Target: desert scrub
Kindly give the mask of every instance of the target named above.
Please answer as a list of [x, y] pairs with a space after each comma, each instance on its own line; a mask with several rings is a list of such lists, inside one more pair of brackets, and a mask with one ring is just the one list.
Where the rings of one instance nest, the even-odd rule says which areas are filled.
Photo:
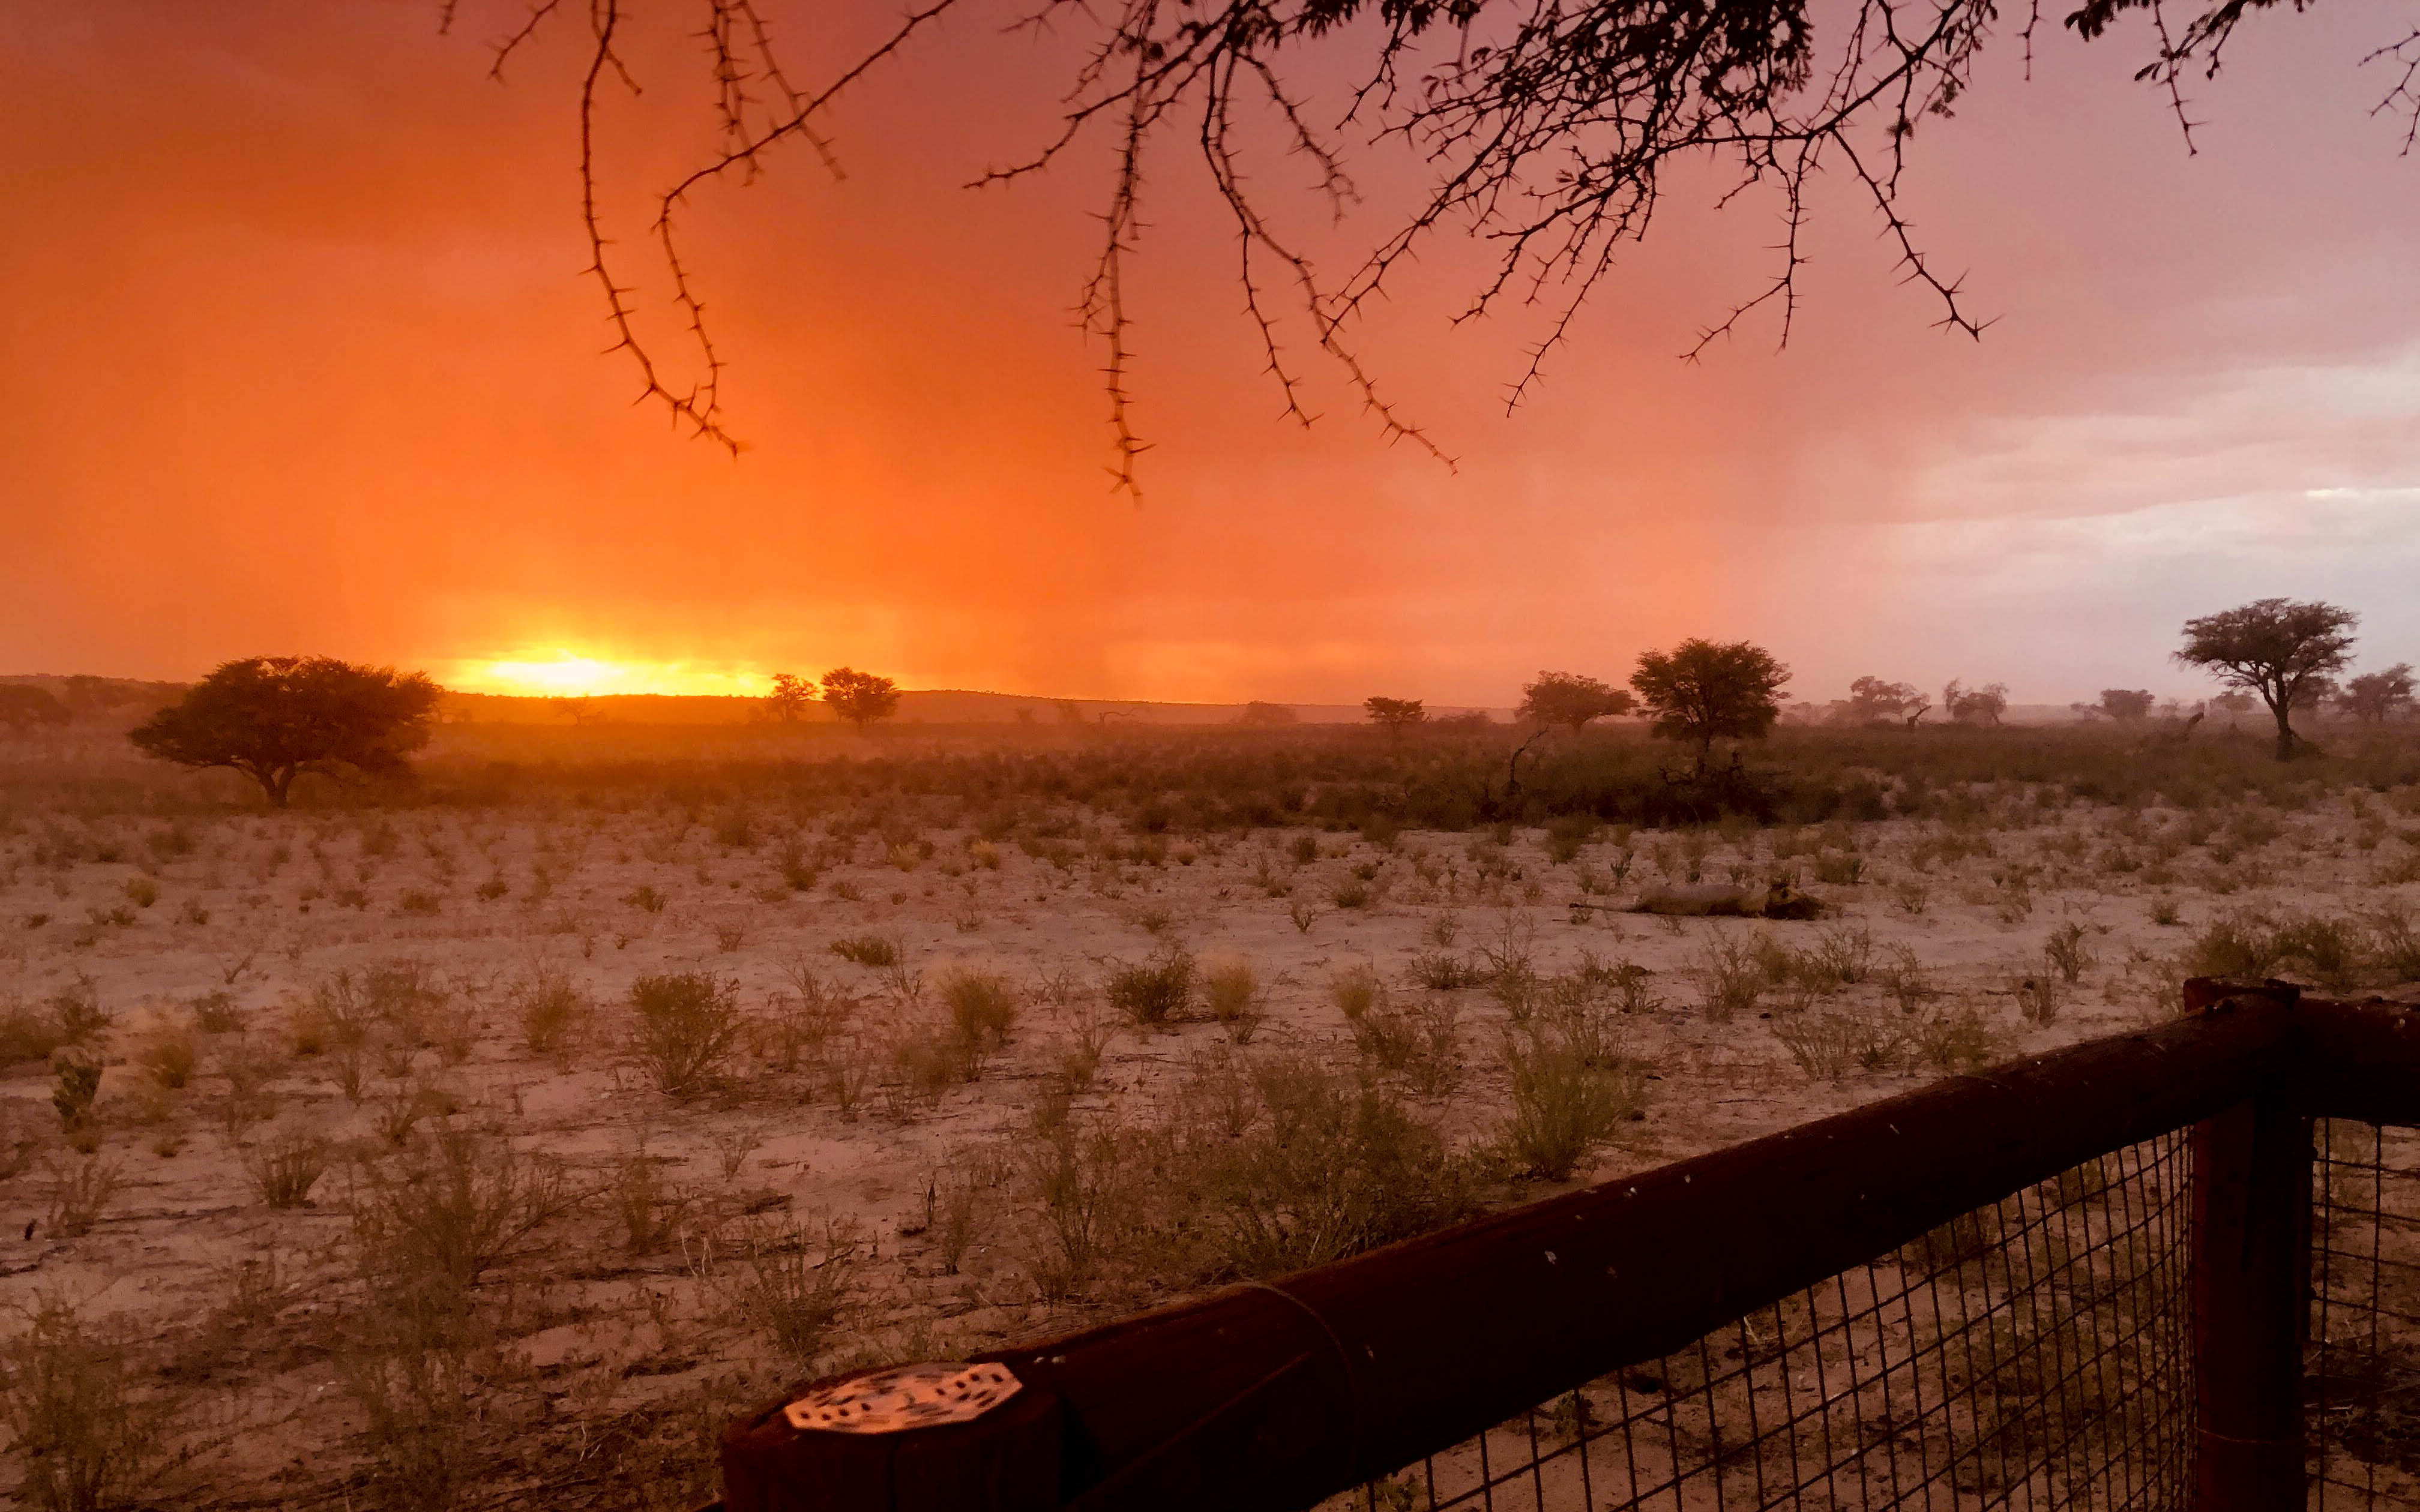
[[1355, 962], [1332, 973], [1328, 985], [1331, 1000], [1348, 1023], [1357, 1022], [1385, 1000], [1384, 987], [1373, 966], [1368, 962]]
[[865, 1255], [861, 1230], [846, 1219], [824, 1223], [818, 1232], [797, 1223], [753, 1228], [741, 1239], [733, 1309], [766, 1336], [797, 1372], [812, 1376], [816, 1360], [824, 1353], [852, 1295]]
[[632, 1054], [660, 1091], [684, 1099], [706, 1089], [720, 1074], [726, 1059], [745, 1031], [746, 1023], [737, 999], [737, 984], [704, 972], [643, 977], [632, 984], [630, 995], [636, 1017]]
[[510, 999], [525, 1047], [537, 1056], [554, 1056], [566, 1051], [569, 1038], [588, 1019], [594, 1005], [567, 974], [557, 967], [541, 965], [531, 970], [511, 989]]
[[2096, 961], [2085, 925], [2071, 919], [2053, 933], [2043, 947], [2046, 964], [2067, 984], [2074, 986]]
[[18, 1493], [41, 1512], [88, 1512], [123, 1504], [138, 1492], [163, 1460], [167, 1405], [146, 1393], [147, 1373], [138, 1368], [123, 1333], [88, 1324], [60, 1292], [39, 1292], [27, 1315], [25, 1329], [0, 1347], [0, 1423], [8, 1427], [8, 1453], [22, 1467]]
[[137, 1051], [137, 1060], [158, 1087], [171, 1090], [184, 1088], [191, 1077], [196, 1063], [196, 1048], [193, 1029], [185, 1024], [164, 1021], [155, 1025]]
[[1911, 1027], [1907, 1038], [1916, 1054], [1927, 1064], [1939, 1071], [1952, 1073], [1978, 1071], [1993, 1059], [1998, 1048], [1996, 1039], [1981, 1012], [1970, 1004], [1935, 1012], [1918, 1019]]
[[1620, 1124], [1643, 1115], [1647, 1100], [1643, 1070], [1621, 1053], [1620, 1041], [1601, 1019], [1584, 1014], [1540, 1015], [1530, 1027], [1508, 1036], [1503, 1056], [1511, 1082], [1512, 1114], [1500, 1132], [1499, 1142], [1514, 1165], [1553, 1181], [1567, 1179], [1579, 1165], [1610, 1139]]
[[1265, 1014], [1262, 987], [1252, 963], [1240, 956], [1226, 956], [1212, 961], [1202, 973], [1202, 996], [1213, 1020], [1225, 1027], [1233, 1043], [1248, 1043]]
[[1838, 1081], [1856, 1069], [1882, 1072], [1895, 1065], [1907, 1036], [1882, 1022], [1854, 1013], [1827, 1013], [1778, 1021], [1774, 1027], [1775, 1037], [1809, 1078]]
[[1174, 1155], [1164, 1175], [1176, 1197], [1173, 1227], [1156, 1236], [1162, 1245], [1173, 1244], [1178, 1266], [1204, 1279], [1269, 1276], [1329, 1261], [1465, 1218], [1478, 1211], [1487, 1180], [1481, 1163], [1451, 1151], [1437, 1132], [1414, 1115], [1388, 1088], [1333, 1072], [1307, 1057], [1279, 1057], [1252, 1067], [1249, 1083], [1260, 1105], [1244, 1135], [1233, 1140], [1202, 1127], [1183, 1128], [1161, 1147]]
[[1191, 1008], [1197, 983], [1194, 957], [1181, 947], [1172, 947], [1150, 962], [1116, 965], [1104, 981], [1104, 995], [1110, 1006], [1140, 1027], [1157, 1027], [1187, 1017]]
[[311, 1192], [328, 1168], [331, 1150], [326, 1138], [303, 1130], [279, 1130], [240, 1151], [242, 1165], [258, 1198], [271, 1209], [290, 1210], [309, 1205]]
[[1439, 997], [1403, 1008], [1388, 1005], [1373, 1009], [1350, 1021], [1357, 1054], [1364, 1069], [1374, 1075], [1397, 1077], [1411, 1090], [1422, 1096], [1439, 1096], [1451, 1090], [1461, 1077], [1459, 1011], [1451, 999]]
[[46, 1217], [49, 1230], [59, 1237], [79, 1238], [89, 1233], [114, 1199], [124, 1175], [118, 1163], [88, 1154], [72, 1157], [55, 1153], [45, 1165], [51, 1180]]
[[64, 1053], [54, 1057], [52, 1103], [71, 1144], [81, 1134], [95, 1127], [97, 1097], [103, 1071], [99, 1059], [80, 1055]]
[[435, 1129], [413, 1148], [383, 1162], [365, 1162], [357, 1166], [352, 1196], [352, 1242], [357, 1271], [391, 1297], [422, 1290], [445, 1299], [461, 1299], [493, 1269], [517, 1254], [541, 1226], [568, 1209], [576, 1198], [554, 1160], [523, 1154], [502, 1133], [453, 1122]]
[[1740, 1014], [1755, 1011], [1766, 983], [1766, 964], [1753, 948], [1729, 936], [1719, 936], [1708, 942], [1693, 967], [1702, 988], [1701, 1010], [1707, 1021], [1726, 1024]]
[[1006, 976], [995, 971], [959, 967], [941, 974], [939, 998], [949, 1013], [954, 1041], [967, 1062], [970, 1080], [980, 1072], [985, 1057], [1006, 1045], [1018, 1017], [1022, 1000], [1016, 987]]
[[1450, 991], [1484, 985], [1488, 980], [1485, 971], [1468, 958], [1444, 949], [1414, 952], [1407, 968], [1414, 980], [1423, 987], [1436, 991]]

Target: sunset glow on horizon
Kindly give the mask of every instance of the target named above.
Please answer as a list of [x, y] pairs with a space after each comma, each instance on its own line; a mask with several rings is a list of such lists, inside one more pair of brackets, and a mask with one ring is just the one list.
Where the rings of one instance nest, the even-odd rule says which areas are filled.
[[703, 668], [685, 663], [607, 660], [561, 650], [549, 656], [525, 652], [513, 658], [457, 662], [438, 673], [438, 682], [456, 691], [520, 696], [573, 697], [614, 695], [674, 695], [761, 696], [769, 686], [769, 677], [751, 671]]
[[[1475, 239], [1435, 239], [1352, 332], [1373, 382], [1456, 461], [1389, 444], [1298, 323], [1279, 332], [1315, 426], [1284, 420], [1258, 334], [1242, 316], [1226, 209], [1176, 153], [1151, 163], [1150, 231], [1124, 275], [1145, 499], [1113, 497], [1101, 353], [1069, 325], [1094, 258], [1103, 155], [977, 193], [959, 187], [1050, 135], [1068, 48], [1002, 43], [977, 14], [936, 27], [849, 94], [833, 124], [839, 178], [804, 152], [772, 158], [761, 183], [701, 186], [683, 257], [717, 324], [723, 412], [745, 455], [684, 440], [634, 397], [628, 355], [604, 356], [577, 181], [578, 26], [552, 31], [495, 84], [483, 45], [516, 8], [464, 7], [460, 35], [441, 36], [422, 5], [93, 3], [0, 9], [0, 116], [11, 142], [0, 332], [26, 359], [0, 375], [1, 670], [188, 679], [234, 656], [313, 651], [427, 670], [454, 687], [540, 695], [763, 692], [769, 671], [856, 666], [914, 686], [1109, 698], [1352, 703], [1373, 693], [1500, 706], [1544, 667], [1621, 680], [1641, 651], [1699, 635], [1765, 643], [1792, 669], [1792, 699], [1837, 699], [1854, 677], [2007, 683], [2015, 701], [2065, 704], [2115, 684], [2193, 699], [2211, 690], [2168, 660], [2182, 617], [2265, 594], [2343, 600], [2381, 651], [2420, 635], [2420, 510], [2412, 498], [2420, 335], [2398, 328], [2420, 219], [2420, 174], [2353, 67], [2376, 29], [2351, 11], [2262, 19], [2277, 39], [2195, 89], [2195, 153], [2124, 44], [1990, 51], [1954, 117], [1926, 119], [1908, 170], [1906, 210], [1989, 328], [1979, 342], [1936, 332], [1846, 181], [1814, 196], [1791, 339], [1761, 311], [1695, 364], [1674, 357], [1767, 279], [1779, 207], [1750, 196], [1716, 212], [1714, 180], [1674, 176], [1647, 244], [1625, 249], [1520, 408], [1500, 401], [1546, 332], [1533, 311], [1455, 324], [1493, 250]], [[668, 363], [684, 354], [678, 304], [644, 255], [649, 208], [700, 141], [682, 135], [695, 39], [648, 8], [615, 48], [648, 91], [600, 115], [601, 198], [639, 318]], [[1341, 270], [1430, 170], [1416, 158], [1357, 147], [1354, 177], [1376, 209], [1339, 230], [1272, 141], [1261, 167], [1302, 243]], [[799, 5], [799, 62], [831, 65], [874, 13]]]

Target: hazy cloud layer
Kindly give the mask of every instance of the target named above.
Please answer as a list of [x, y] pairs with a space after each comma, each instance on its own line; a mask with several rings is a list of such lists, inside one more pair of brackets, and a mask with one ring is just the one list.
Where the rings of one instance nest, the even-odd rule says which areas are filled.
[[[500, 87], [473, 40], [437, 39], [423, 4], [0, 7], [0, 181], [19, 213], [0, 257], [0, 503], [12, 548], [0, 563], [0, 665], [186, 676], [225, 656], [299, 647], [439, 667], [571, 652], [721, 671], [870, 663], [917, 685], [1145, 697], [1347, 700], [1376, 690], [1495, 702], [1541, 666], [1619, 673], [1641, 646], [1696, 633], [1763, 639], [1799, 671], [1796, 696], [1832, 697], [1856, 673], [2005, 680], [2022, 700], [2062, 701], [2111, 685], [2188, 687], [2164, 661], [2181, 616], [2267, 593], [2332, 596], [2365, 610], [2375, 660], [2420, 658], [2420, 618], [2405, 606], [2420, 547], [2420, 335], [2408, 296], [2420, 180], [2353, 64], [2374, 30], [2353, 14], [2255, 17], [2189, 158], [2156, 98], [2128, 82], [2145, 43], [2045, 41], [2030, 85], [2007, 49], [1960, 117], [1924, 127], [1910, 199], [1929, 244], [1998, 322], [1980, 345], [1937, 333], [1846, 192], [1821, 201], [1801, 321], [1786, 353], [1761, 325], [1692, 366], [1673, 356], [1763, 272], [1773, 207], [1704, 214], [1713, 185], [1674, 185], [1661, 236], [1630, 258], [1535, 402], [1506, 419], [1499, 399], [1535, 320], [1449, 326], [1481, 250], [1438, 243], [1367, 332], [1371, 362], [1460, 462], [1453, 471], [1378, 440], [1326, 378], [1312, 431], [1280, 422], [1201, 189], [1171, 157], [1137, 295], [1152, 495], [1140, 510], [1108, 497], [1097, 362], [1068, 325], [1090, 247], [1094, 158], [1010, 193], [956, 187], [1040, 127], [1062, 64], [966, 24], [844, 113], [845, 180], [823, 178], [802, 154], [761, 186], [704, 203], [693, 234], [723, 336], [743, 461], [669, 437], [604, 346], [574, 215], [564, 52], [542, 49]], [[627, 111], [613, 128], [626, 212], [704, 137]], [[1374, 193], [1410, 170], [1373, 162]], [[795, 36], [833, 8], [798, 5]]]

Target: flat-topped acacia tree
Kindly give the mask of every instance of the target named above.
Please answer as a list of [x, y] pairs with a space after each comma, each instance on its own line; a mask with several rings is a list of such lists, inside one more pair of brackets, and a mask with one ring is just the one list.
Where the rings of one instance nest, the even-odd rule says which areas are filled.
[[1614, 687], [1594, 677], [1567, 672], [1541, 671], [1536, 681], [1525, 686], [1516, 717], [1544, 726], [1565, 728], [1576, 734], [1595, 719], [1629, 714], [1636, 701], [1628, 690]]
[[2275, 755], [2280, 762], [2293, 758], [2303, 741], [2289, 722], [2296, 707], [2310, 707], [2316, 693], [2334, 686], [2330, 675], [2349, 664], [2359, 615], [2328, 603], [2272, 597], [2188, 621], [2183, 627], [2185, 644], [2174, 655], [2180, 663], [2208, 670], [2225, 685], [2256, 694], [2269, 706], [2277, 726]]
[[253, 779], [273, 807], [287, 807], [292, 781], [304, 771], [384, 775], [405, 770], [409, 755], [426, 745], [442, 690], [423, 673], [360, 666], [327, 656], [261, 656], [225, 662], [169, 705], [129, 733], [130, 741], [147, 755], [194, 769], [226, 767]]
[[840, 717], [854, 723], [863, 734], [873, 722], [893, 716], [902, 695], [892, 679], [843, 667], [827, 672], [821, 680], [821, 700]]
[[1718, 643], [1692, 638], [1668, 652], [1642, 652], [1631, 682], [1644, 709], [1654, 717], [1652, 734], [1687, 744], [1693, 750], [1697, 776], [1703, 779], [1710, 768], [1714, 743], [1718, 739], [1762, 739], [1780, 715], [1779, 691], [1790, 681], [1790, 670], [1764, 649], [1748, 642]]

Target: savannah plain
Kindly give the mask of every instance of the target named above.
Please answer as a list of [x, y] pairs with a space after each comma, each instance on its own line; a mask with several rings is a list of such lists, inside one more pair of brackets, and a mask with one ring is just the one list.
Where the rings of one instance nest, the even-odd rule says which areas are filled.
[[[1543, 742], [1507, 792], [1512, 727], [1252, 729], [700, 727], [442, 725], [409, 782], [301, 785], [291, 810], [269, 811], [230, 774], [176, 774], [86, 729], [19, 742], [0, 758], [0, 1282], [12, 1368], [56, 1372], [88, 1412], [94, 1501], [199, 1507], [692, 1507], [711, 1499], [721, 1424], [802, 1380], [880, 1361], [953, 1358], [1235, 1279], [1276, 1275], [1466, 1215], [1769, 1132], [1962, 1070], [2159, 1019], [2194, 972], [2257, 973], [2387, 994], [2420, 978], [2420, 737], [2410, 725], [2317, 727], [2321, 754], [2280, 764], [2257, 729], [2134, 725], [1779, 730], [1746, 752], [1763, 812], [1675, 812], [1662, 748], [1627, 722]], [[1632, 909], [1658, 888], [1786, 879], [1822, 903], [1817, 919], [1656, 917]], [[0, 1487], [46, 1472], [11, 1454]]]

